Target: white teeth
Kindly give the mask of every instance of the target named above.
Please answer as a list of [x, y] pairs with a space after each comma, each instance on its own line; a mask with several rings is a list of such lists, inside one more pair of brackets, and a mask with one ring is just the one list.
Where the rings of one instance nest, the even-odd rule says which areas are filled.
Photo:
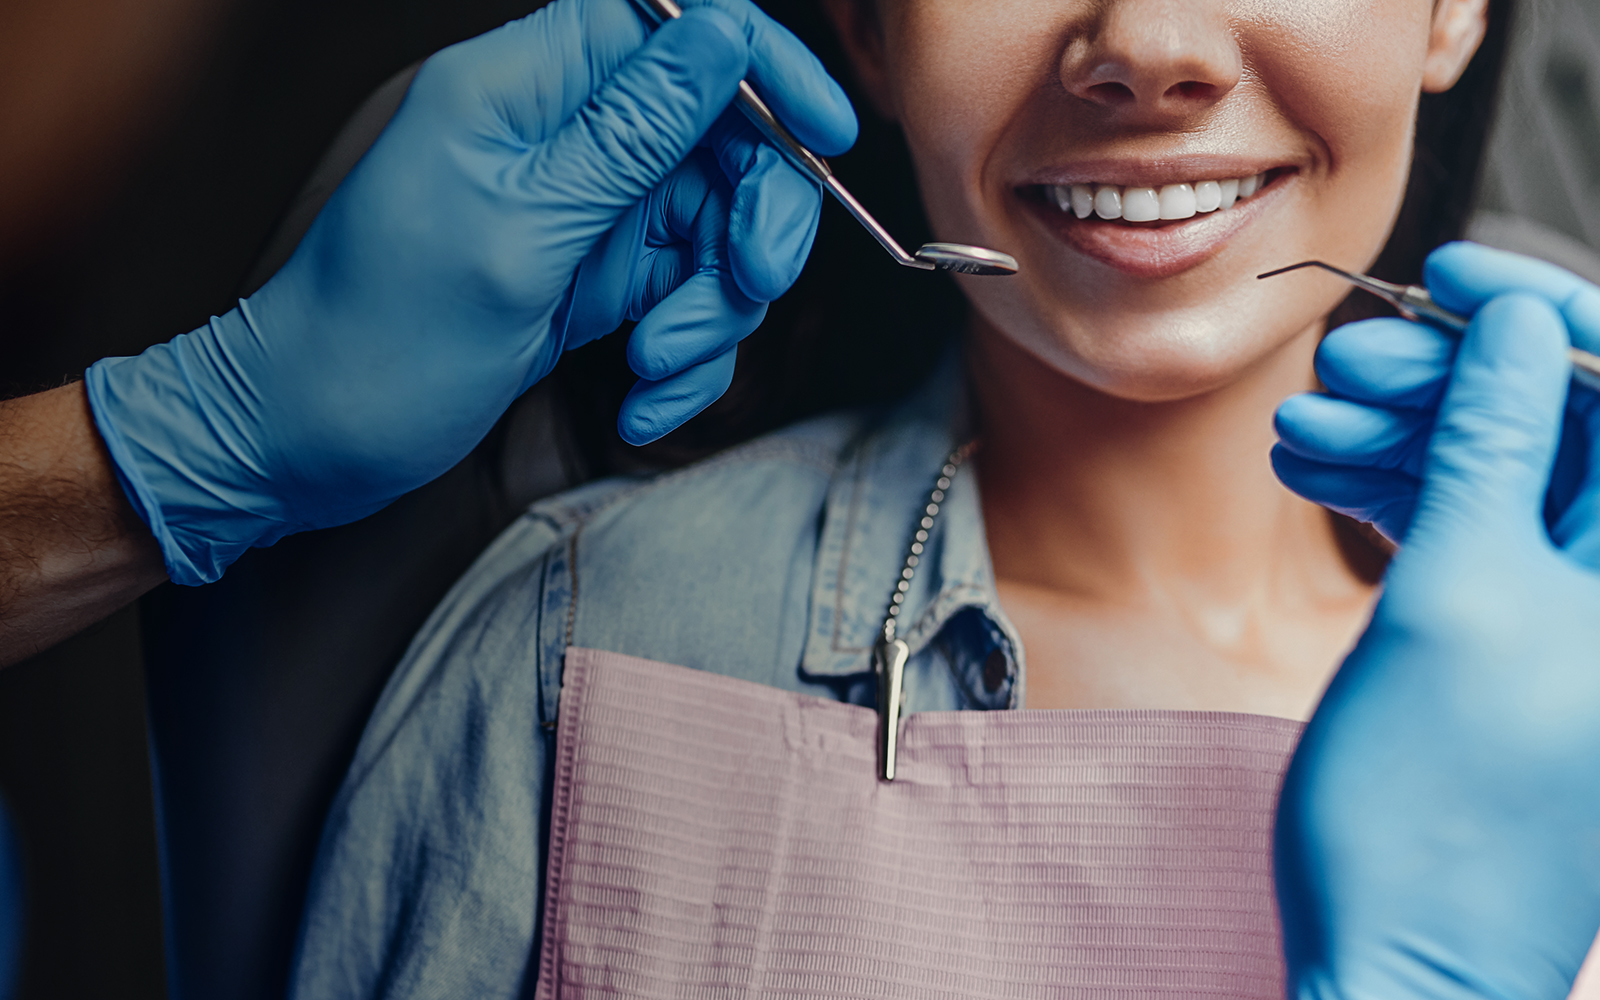
[[1164, 186], [1160, 192], [1160, 210], [1159, 217], [1164, 220], [1177, 220], [1193, 217], [1197, 212], [1197, 199], [1195, 191], [1191, 185], [1185, 183]]
[[1073, 184], [1070, 189], [1072, 210], [1078, 219], [1086, 219], [1094, 210], [1094, 191], [1090, 185], [1078, 184]]
[[1159, 196], [1154, 188], [1129, 186], [1124, 191], [1122, 201], [1122, 219], [1131, 222], [1142, 222], [1155, 221], [1161, 217]]
[[1063, 212], [1071, 211], [1080, 219], [1086, 218], [1094, 212], [1094, 192], [1092, 187], [1087, 185], [1056, 185], [1050, 187], [1050, 194], [1057, 208]]
[[1122, 217], [1122, 189], [1116, 186], [1101, 185], [1096, 187], [1094, 198], [1094, 206], [1096, 214], [1103, 220], [1114, 220]]
[[1252, 197], [1265, 183], [1265, 173], [1241, 178], [1170, 184], [1160, 188], [1098, 184], [1048, 185], [1045, 192], [1046, 198], [1064, 213], [1069, 211], [1080, 219], [1086, 219], [1092, 214], [1107, 221], [1120, 219], [1131, 222], [1146, 222], [1160, 220], [1180, 220], [1233, 207], [1239, 199]]

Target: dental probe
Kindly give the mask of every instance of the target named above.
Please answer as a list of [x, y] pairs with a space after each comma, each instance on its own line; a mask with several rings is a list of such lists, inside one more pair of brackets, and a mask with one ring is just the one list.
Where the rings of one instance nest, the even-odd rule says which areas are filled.
[[[1459, 334], [1469, 325], [1470, 319], [1447, 310], [1435, 303], [1427, 289], [1416, 285], [1398, 285], [1368, 276], [1351, 273], [1321, 261], [1311, 260], [1258, 275], [1259, 280], [1310, 267], [1316, 267], [1337, 275], [1394, 306], [1406, 319], [1426, 322], [1450, 332]], [[1568, 355], [1573, 368], [1573, 379], [1588, 387], [1600, 391], [1600, 356], [1577, 348], [1569, 348]]]
[[[818, 180], [889, 253], [900, 265], [927, 270], [941, 269], [973, 275], [1008, 275], [1016, 273], [1018, 266], [1013, 256], [991, 249], [955, 243], [930, 242], [922, 245], [914, 255], [908, 254], [888, 232], [837, 179], [826, 161], [800, 143], [782, 124], [746, 81], [740, 81], [737, 99], [739, 108], [764, 136], [794, 166]], [[680, 18], [683, 9], [673, 0], [639, 0], [655, 15], [663, 20]]]

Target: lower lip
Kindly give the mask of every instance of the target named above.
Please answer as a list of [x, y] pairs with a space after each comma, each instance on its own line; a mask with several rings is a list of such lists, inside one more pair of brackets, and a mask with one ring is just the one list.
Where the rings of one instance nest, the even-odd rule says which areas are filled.
[[1032, 198], [1024, 202], [1053, 235], [1078, 252], [1133, 277], [1157, 279], [1174, 276], [1196, 266], [1216, 255], [1230, 239], [1261, 215], [1281, 195], [1284, 188], [1294, 180], [1294, 174], [1288, 172], [1247, 199], [1236, 202], [1233, 207], [1156, 226], [1126, 224], [1092, 217], [1082, 219]]

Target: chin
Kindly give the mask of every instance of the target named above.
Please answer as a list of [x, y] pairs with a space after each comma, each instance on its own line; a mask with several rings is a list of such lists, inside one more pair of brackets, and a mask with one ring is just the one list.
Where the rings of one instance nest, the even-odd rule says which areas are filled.
[[[1040, 368], [1115, 398], [1142, 403], [1172, 402], [1205, 395], [1245, 380], [1303, 338], [1320, 333], [1318, 317], [1297, 318], [1290, 328], [1263, 336], [1261, 324], [1243, 316], [1227, 323], [1157, 315], [1073, 319], [1048, 323], [988, 323], [989, 335], [1001, 338]], [[1310, 379], [1310, 350], [1306, 350], [1303, 372]]]
[[1088, 363], [1079, 358], [1071, 369], [1057, 368], [1064, 374], [1106, 395], [1126, 401], [1151, 404], [1175, 402], [1207, 395], [1236, 383], [1253, 367], [1233, 357], [1216, 354], [1202, 355], [1186, 351], [1165, 351], [1134, 358], [1120, 359], [1112, 364], [1104, 361]]
[[1104, 395], [1131, 403], [1152, 404], [1175, 403], [1202, 397], [1225, 388], [1235, 380], [1233, 371], [1202, 372], [1191, 368], [1151, 366], [1137, 370], [1117, 371], [1100, 370], [1089, 373], [1089, 378], [1072, 376]]

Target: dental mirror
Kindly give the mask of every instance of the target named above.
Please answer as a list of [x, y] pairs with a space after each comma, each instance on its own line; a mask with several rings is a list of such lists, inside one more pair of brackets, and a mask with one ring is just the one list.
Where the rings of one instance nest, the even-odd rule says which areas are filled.
[[931, 242], [921, 246], [914, 256], [917, 260], [930, 263], [939, 268], [959, 273], [983, 275], [1003, 275], [1014, 274], [1018, 267], [1014, 258], [1007, 254], [985, 248], [961, 244]]
[[[1008, 275], [1017, 273], [1018, 266], [1014, 257], [999, 251], [965, 244], [930, 242], [919, 248], [914, 255], [908, 254], [838, 180], [826, 162], [799, 142], [779, 121], [747, 82], [741, 81], [736, 101], [740, 109], [762, 134], [795, 167], [817, 179], [874, 237], [900, 265], [927, 270], [939, 269], [974, 275]], [[681, 17], [682, 10], [674, 0], [638, 0], [654, 15], [664, 20]]]

